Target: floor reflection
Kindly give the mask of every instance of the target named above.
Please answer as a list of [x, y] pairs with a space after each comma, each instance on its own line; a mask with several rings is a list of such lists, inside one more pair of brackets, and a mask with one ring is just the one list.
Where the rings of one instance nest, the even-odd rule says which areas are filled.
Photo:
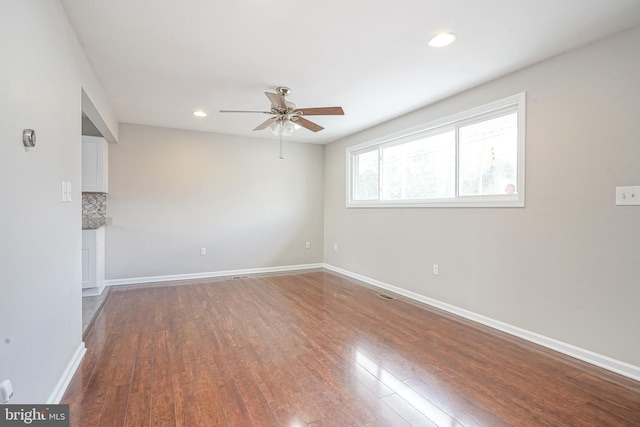
[[459, 426], [456, 420], [381, 366], [359, 349], [355, 350], [354, 364], [356, 376], [364, 385], [404, 419], [412, 425], [428, 425], [432, 423], [439, 426]]

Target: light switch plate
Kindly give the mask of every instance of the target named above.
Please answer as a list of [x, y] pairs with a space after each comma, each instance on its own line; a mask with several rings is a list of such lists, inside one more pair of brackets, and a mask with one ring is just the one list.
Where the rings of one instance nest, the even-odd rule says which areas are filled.
[[61, 200], [63, 203], [67, 203], [72, 201], [72, 191], [71, 182], [66, 181], [62, 180], [64, 181], [61, 181]]
[[621, 206], [625, 206], [640, 205], [640, 186], [622, 186], [620, 187], [616, 187], [616, 205]]

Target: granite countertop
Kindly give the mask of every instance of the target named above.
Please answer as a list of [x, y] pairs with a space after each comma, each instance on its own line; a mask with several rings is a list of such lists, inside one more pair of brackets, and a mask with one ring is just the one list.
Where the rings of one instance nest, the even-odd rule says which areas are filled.
[[87, 230], [98, 229], [103, 227], [106, 226], [106, 221], [100, 220], [93, 220], [93, 219], [89, 221], [83, 221], [82, 228], [83, 230]]
[[82, 193], [83, 202], [82, 205], [83, 210], [82, 215], [82, 229], [85, 230], [99, 229], [106, 225], [106, 193]]

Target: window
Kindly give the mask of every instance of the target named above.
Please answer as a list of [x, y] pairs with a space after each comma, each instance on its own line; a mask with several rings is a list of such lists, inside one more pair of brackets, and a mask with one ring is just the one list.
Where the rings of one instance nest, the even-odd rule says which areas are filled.
[[347, 148], [348, 190], [347, 207], [367, 207], [422, 206], [426, 207], [455, 206], [495, 206], [524, 207], [524, 113], [525, 97], [524, 93], [446, 119], [382, 139]]

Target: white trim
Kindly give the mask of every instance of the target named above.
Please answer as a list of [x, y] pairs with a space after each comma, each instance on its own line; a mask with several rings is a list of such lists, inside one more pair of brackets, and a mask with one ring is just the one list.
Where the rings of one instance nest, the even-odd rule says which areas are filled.
[[453, 305], [433, 299], [417, 293], [349, 271], [327, 264], [323, 264], [326, 269], [393, 292], [414, 300], [495, 329], [523, 339], [588, 363], [640, 382], [640, 367], [579, 347], [493, 319]]
[[101, 295], [104, 290], [105, 286], [105, 282], [106, 281], [102, 280], [100, 286], [97, 287], [85, 288], [82, 291], [82, 295], [83, 297], [88, 296], [96, 296]]
[[75, 352], [57, 383], [46, 402], [46, 404], [59, 404], [84, 356], [86, 352], [86, 348], [84, 342], [81, 342]]
[[307, 264], [271, 267], [221, 271], [212, 272], [192, 273], [172, 275], [128, 278], [116, 279], [110, 279], [105, 281], [105, 285], [110, 286], [138, 284], [147, 283], [186, 280], [221, 277], [279, 272], [324, 268], [324, 264], [320, 263], [314, 264]]
[[438, 199], [431, 199], [428, 201], [403, 200], [385, 201], [352, 201], [348, 207], [361, 209], [366, 208], [439, 208], [443, 207], [447, 208], [456, 207], [464, 208], [471, 207], [503, 207], [507, 208], [516, 207], [524, 207], [524, 197], [519, 197], [520, 193], [513, 195], [497, 195], [475, 196], [462, 196]]
[[366, 148], [406, 137], [451, 124], [466, 119], [500, 110], [511, 105], [517, 105], [521, 108], [525, 107], [526, 97], [526, 92], [522, 92], [517, 94], [479, 106], [432, 121], [425, 124], [421, 124], [408, 129], [403, 130], [348, 147], [350, 151], [357, 151]]

